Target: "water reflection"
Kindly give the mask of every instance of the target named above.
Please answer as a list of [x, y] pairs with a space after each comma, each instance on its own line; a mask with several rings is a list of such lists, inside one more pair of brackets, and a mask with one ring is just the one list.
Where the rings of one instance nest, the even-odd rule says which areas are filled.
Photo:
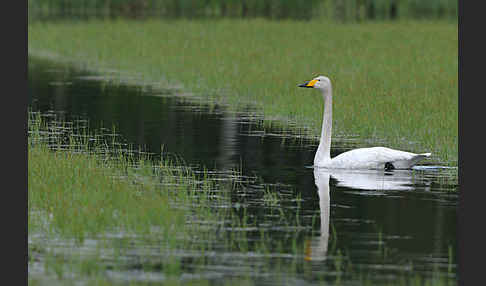
[[317, 188], [319, 198], [320, 218], [321, 223], [320, 226], [320, 235], [307, 242], [306, 254], [305, 259], [315, 261], [322, 261], [326, 259], [327, 252], [328, 248], [329, 232], [330, 206], [330, 199], [329, 186], [330, 174], [327, 170], [323, 169], [315, 168], [314, 173], [315, 184]]
[[315, 261], [325, 261], [327, 255], [329, 236], [330, 208], [330, 178], [336, 179], [335, 187], [346, 187], [354, 190], [377, 191], [407, 191], [414, 190], [418, 184], [424, 185], [428, 185], [427, 179], [422, 178], [420, 179], [412, 173], [412, 170], [395, 170], [390, 172], [379, 170], [331, 170], [320, 168], [313, 168], [314, 180], [317, 190], [319, 199], [320, 221], [320, 235], [311, 239], [306, 242], [306, 254], [305, 259]]
[[337, 187], [344, 187], [361, 190], [391, 190], [398, 191], [413, 190], [415, 183], [413, 179], [414, 177], [411, 170], [396, 170], [389, 172], [378, 170], [333, 170], [331, 176], [337, 180]]

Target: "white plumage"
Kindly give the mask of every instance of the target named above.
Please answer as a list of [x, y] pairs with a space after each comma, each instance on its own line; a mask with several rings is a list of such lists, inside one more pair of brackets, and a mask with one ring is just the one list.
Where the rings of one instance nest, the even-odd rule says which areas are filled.
[[408, 169], [424, 158], [430, 156], [430, 153], [417, 154], [383, 147], [372, 147], [368, 148], [359, 148], [342, 153], [332, 159], [329, 166], [331, 168], [365, 169], [386, 169], [386, 163], [390, 163], [395, 169]]
[[408, 169], [423, 159], [431, 155], [431, 153], [427, 153], [417, 154], [393, 149], [385, 147], [380, 147], [360, 148], [345, 152], [331, 159], [330, 155], [332, 120], [332, 90], [331, 81], [326, 76], [318, 76], [312, 80], [298, 86], [300, 87], [313, 88], [321, 90], [324, 100], [324, 108], [322, 128], [320, 142], [314, 160], [314, 166], [319, 167], [333, 169]]

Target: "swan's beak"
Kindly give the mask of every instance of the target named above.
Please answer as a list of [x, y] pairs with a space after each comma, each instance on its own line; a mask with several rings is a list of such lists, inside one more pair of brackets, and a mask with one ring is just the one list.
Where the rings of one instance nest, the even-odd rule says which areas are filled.
[[298, 85], [298, 87], [313, 88], [315, 84], [317, 81], [318, 80], [314, 79], [313, 80], [305, 82], [305, 83]]

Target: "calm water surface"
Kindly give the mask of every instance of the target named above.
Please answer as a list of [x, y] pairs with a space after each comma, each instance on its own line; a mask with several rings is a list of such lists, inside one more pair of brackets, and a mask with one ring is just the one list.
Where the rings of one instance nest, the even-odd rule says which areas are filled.
[[[256, 284], [279, 284], [271, 276], [283, 269], [268, 263], [298, 263], [295, 273], [286, 273], [286, 281], [290, 284], [306, 285], [316, 283], [322, 277], [338, 275], [331, 271], [344, 255], [356, 269], [370, 272], [377, 281], [391, 282], [396, 277], [419, 275], [425, 277], [444, 277], [452, 285], [456, 283], [457, 216], [458, 188], [455, 172], [450, 170], [419, 171], [415, 170], [336, 172], [329, 173], [310, 168], [318, 142], [300, 138], [295, 139], [276, 131], [265, 131], [243, 114], [229, 114], [222, 108], [191, 104], [186, 100], [158, 92], [125, 85], [111, 85], [99, 80], [91, 74], [39, 60], [29, 59], [28, 85], [30, 106], [33, 111], [55, 112], [66, 120], [89, 118], [90, 129], [114, 127], [127, 143], [142, 147], [147, 151], [160, 155], [162, 145], [164, 152], [181, 158], [186, 164], [198, 169], [205, 168], [219, 172], [238, 169], [246, 176], [256, 178], [239, 189], [234, 197], [233, 206], [245, 204], [250, 219], [258, 222], [256, 228], [245, 229], [248, 241], [257, 240], [262, 229], [270, 234], [268, 238], [305, 249], [305, 254], [298, 258], [275, 253], [261, 256], [257, 253], [237, 252], [215, 246], [203, 264], [196, 265], [193, 258], [200, 254], [190, 252], [181, 254], [186, 257], [185, 279], [193, 279], [196, 267], [199, 274], [218, 283], [224, 277], [251, 276]], [[280, 209], [289, 214], [299, 213], [299, 221], [291, 226], [275, 221], [275, 208], [263, 206], [261, 193], [265, 187], [278, 194]], [[357, 141], [337, 138], [333, 144], [332, 156], [361, 145]], [[111, 277], [127, 280], [143, 278], [138, 270], [134, 268], [123, 272], [110, 272]], [[156, 281], [165, 279], [161, 273], [153, 272], [150, 277]], [[439, 165], [439, 162], [424, 161], [429, 165]], [[29, 273], [35, 274], [35, 267], [29, 266]], [[343, 281], [353, 282], [352, 278], [343, 276]]]

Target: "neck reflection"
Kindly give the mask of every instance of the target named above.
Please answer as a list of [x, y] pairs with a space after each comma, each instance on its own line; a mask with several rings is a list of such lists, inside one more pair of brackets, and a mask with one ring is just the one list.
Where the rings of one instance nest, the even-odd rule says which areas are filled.
[[414, 190], [417, 184], [427, 187], [430, 183], [427, 179], [414, 177], [412, 170], [396, 170], [389, 172], [374, 170], [332, 170], [320, 168], [314, 168], [314, 177], [319, 199], [320, 215], [320, 235], [312, 238], [306, 242], [305, 260], [314, 261], [322, 261], [326, 260], [328, 248], [330, 213], [330, 177], [336, 180], [336, 187], [344, 187], [356, 191], [363, 191], [369, 193], [369, 191], [407, 191]]
[[307, 242], [306, 253], [305, 259], [315, 261], [324, 261], [327, 255], [329, 235], [330, 204], [329, 183], [330, 177], [330, 173], [326, 170], [315, 168], [314, 173], [315, 184], [318, 190], [320, 213], [320, 235], [314, 238]]

